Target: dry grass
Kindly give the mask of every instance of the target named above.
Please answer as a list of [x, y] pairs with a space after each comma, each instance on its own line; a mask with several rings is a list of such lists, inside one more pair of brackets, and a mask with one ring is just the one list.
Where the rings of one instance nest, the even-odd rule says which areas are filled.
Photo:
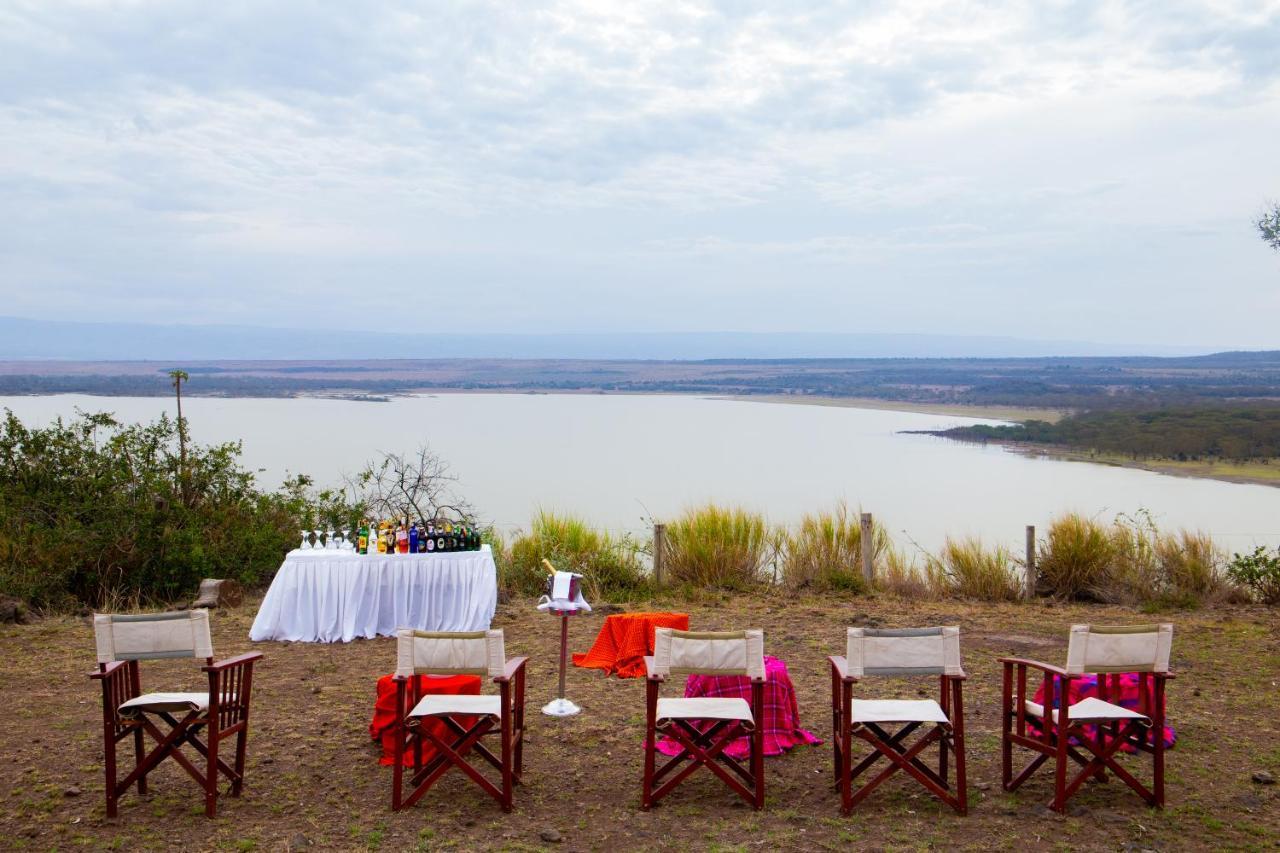
[[1110, 585], [1115, 546], [1107, 528], [1098, 522], [1075, 513], [1069, 513], [1052, 520], [1037, 560], [1038, 576], [1041, 583], [1053, 594], [1070, 598], [1083, 598], [1104, 599], [1106, 589]]
[[927, 570], [932, 587], [940, 593], [984, 601], [1014, 601], [1021, 595], [1021, 583], [1009, 552], [1003, 547], [987, 548], [978, 537], [959, 539], [947, 538], [940, 553], [930, 559]]
[[[860, 513], [851, 512], [842, 502], [833, 511], [809, 514], [803, 517], [795, 531], [786, 533], [782, 565], [782, 582], [793, 590], [798, 589], [866, 591], [863, 570]], [[872, 529], [873, 564], [879, 565], [890, 544], [888, 531], [878, 522]]]
[[764, 569], [776, 553], [777, 541], [763, 515], [739, 508], [708, 505], [689, 509], [678, 519], [667, 526], [667, 543], [664, 566], [669, 578], [675, 582], [702, 589], [746, 589], [764, 580]]
[[[567, 693], [585, 709], [579, 717], [553, 720], [535, 710], [554, 695], [558, 630], [523, 597], [501, 607], [493, 624], [506, 631], [508, 655], [529, 655], [529, 732], [524, 783], [516, 790], [516, 812], [507, 816], [456, 771], [415, 806], [397, 814], [390, 810], [390, 768], [380, 766], [368, 732], [376, 679], [394, 667], [395, 645], [390, 637], [344, 644], [249, 643], [246, 636], [258, 602], [213, 615], [214, 642], [220, 658], [255, 649], [265, 654], [254, 681], [254, 715], [244, 796], [223, 800], [218, 820], [202, 818], [200, 791], [171, 761], [151, 775], [151, 794], [128, 793], [114, 822], [103, 816], [100, 691], [84, 675], [93, 665], [92, 629], [86, 618], [58, 617], [25, 626], [0, 625], [0, 683], [8, 701], [0, 741], [0, 829], [7, 849], [284, 851], [308, 842], [311, 850], [771, 850], [1018, 850], [1045, 847], [1078, 850], [1273, 849], [1280, 832], [1280, 796], [1249, 778], [1257, 770], [1280, 773], [1274, 726], [1258, 713], [1259, 697], [1272, 695], [1280, 660], [1280, 612], [1256, 606], [1206, 609], [1177, 615], [1168, 711], [1180, 741], [1169, 755], [1168, 809], [1151, 811], [1119, 783], [1088, 785], [1073, 799], [1071, 817], [1045, 816], [1052, 781], [1043, 770], [1014, 795], [1003, 793], [999, 785], [1000, 669], [996, 657], [1015, 653], [1062, 664], [1069, 624], [1128, 624], [1151, 620], [1129, 608], [1057, 602], [1001, 604], [841, 595], [722, 595], [702, 605], [667, 596], [638, 604], [637, 609], [684, 610], [696, 629], [765, 628], [767, 653], [785, 659], [797, 691], [802, 725], [828, 738], [830, 681], [823, 655], [843, 653], [845, 627], [853, 623], [900, 627], [956, 623], [962, 630], [971, 814], [961, 819], [899, 775], [844, 818], [832, 787], [830, 746], [803, 748], [767, 761], [766, 811], [752, 814], [707, 771], [699, 771], [666, 802], [647, 813], [639, 810], [645, 684], [571, 668]], [[144, 686], [160, 689], [196, 688], [202, 676], [190, 662], [144, 663]], [[933, 695], [937, 680], [868, 679], [854, 688], [862, 698]], [[588, 649], [604, 618], [591, 614], [573, 620], [569, 642], [574, 652]], [[539, 837], [547, 829], [563, 834], [564, 843], [550, 846]], [[1140, 775], [1147, 766], [1127, 755], [1119, 762]], [[682, 685], [673, 682], [662, 695], [680, 695]]]
[[640, 547], [628, 538], [616, 538], [593, 528], [580, 517], [540, 510], [532, 522], [530, 533], [519, 535], [502, 555], [501, 583], [508, 592], [529, 595], [542, 593], [548, 574], [541, 560], [548, 560], [558, 569], [583, 574], [584, 594], [589, 600], [602, 601], [628, 600], [647, 593], [649, 581], [639, 557]]

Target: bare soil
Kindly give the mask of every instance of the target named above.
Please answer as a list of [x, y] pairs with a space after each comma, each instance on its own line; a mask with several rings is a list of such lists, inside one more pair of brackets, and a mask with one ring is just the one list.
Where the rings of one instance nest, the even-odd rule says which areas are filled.
[[[1169, 759], [1168, 809], [1151, 811], [1117, 782], [1086, 785], [1066, 818], [1045, 811], [1051, 779], [1041, 774], [1011, 796], [999, 784], [999, 655], [1015, 653], [1061, 663], [1069, 623], [1150, 621], [1152, 617], [1113, 607], [905, 601], [890, 597], [843, 599], [759, 595], [645, 603], [639, 607], [688, 610], [695, 628], [764, 627], [767, 652], [786, 659], [797, 688], [804, 725], [829, 738], [829, 684], [824, 655], [840, 652], [844, 626], [858, 623], [891, 626], [959, 624], [963, 629], [971, 814], [960, 818], [901, 777], [885, 784], [848, 819], [839, 815], [828, 746], [802, 748], [766, 762], [768, 799], [765, 811], [755, 814], [703, 770], [649, 814], [639, 811], [643, 714], [643, 681], [612, 679], [592, 670], [570, 670], [568, 694], [585, 709], [581, 716], [559, 721], [536, 712], [555, 692], [557, 625], [524, 600], [501, 606], [494, 625], [506, 629], [508, 653], [531, 655], [526, 783], [517, 789], [516, 812], [508, 816], [458, 773], [452, 773], [417, 806], [397, 814], [390, 810], [390, 768], [378, 765], [379, 749], [368, 736], [376, 678], [394, 668], [394, 641], [385, 638], [342, 645], [251, 643], [246, 639], [257, 601], [213, 616], [215, 646], [221, 658], [256, 648], [266, 653], [257, 671], [246, 790], [240, 799], [222, 798], [217, 820], [203, 818], [200, 791], [171, 761], [152, 774], [150, 795], [126, 794], [117, 820], [104, 818], [100, 692], [85, 676], [94, 666], [92, 634], [88, 618], [60, 617], [0, 628], [0, 685], [5, 705], [0, 730], [0, 844], [11, 849], [357, 850], [366, 849], [760, 850], [861, 849], [1275, 849], [1280, 843], [1279, 788], [1251, 781], [1259, 770], [1279, 777], [1280, 613], [1256, 607], [1171, 614], [1176, 627], [1169, 716], [1180, 738]], [[199, 674], [190, 662], [144, 664], [144, 689], [199, 689]], [[858, 695], [932, 694], [934, 682], [888, 679], [858, 688]], [[588, 649], [603, 618], [595, 613], [571, 624], [571, 648]]]

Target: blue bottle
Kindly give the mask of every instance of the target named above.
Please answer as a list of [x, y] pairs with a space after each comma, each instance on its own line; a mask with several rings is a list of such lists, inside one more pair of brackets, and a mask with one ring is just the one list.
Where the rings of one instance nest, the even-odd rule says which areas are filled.
[[409, 544], [408, 553], [414, 554], [418, 553], [418, 547], [419, 533], [415, 522], [413, 522], [410, 527], [408, 534], [409, 540]]

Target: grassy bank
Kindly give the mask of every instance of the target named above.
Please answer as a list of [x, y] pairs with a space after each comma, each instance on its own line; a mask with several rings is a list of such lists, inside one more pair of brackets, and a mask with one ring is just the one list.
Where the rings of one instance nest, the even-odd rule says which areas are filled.
[[[529, 655], [529, 734], [524, 783], [516, 791], [516, 812], [505, 816], [474, 786], [452, 773], [418, 805], [398, 814], [390, 811], [390, 776], [368, 734], [376, 678], [394, 668], [395, 642], [388, 638], [342, 644], [250, 644], [246, 638], [258, 601], [213, 615], [214, 643], [220, 658], [255, 649], [266, 655], [254, 680], [254, 718], [244, 796], [223, 801], [217, 821], [203, 819], [196, 785], [169, 761], [152, 775], [149, 796], [125, 795], [118, 820], [105, 820], [102, 801], [100, 692], [84, 676], [93, 664], [92, 629], [86, 619], [55, 617], [25, 626], [0, 626], [0, 682], [13, 701], [0, 734], [0, 830], [9, 849], [288, 850], [567, 850], [1023, 850], [1053, 839], [1065, 850], [1270, 848], [1280, 833], [1280, 798], [1249, 778], [1258, 769], [1280, 774], [1276, 722], [1257, 709], [1280, 668], [1280, 612], [1253, 607], [1206, 610], [1177, 616], [1168, 714], [1180, 740], [1168, 759], [1168, 809], [1153, 812], [1117, 783], [1084, 786], [1067, 818], [1044, 814], [1052, 783], [1043, 773], [1010, 796], [999, 785], [999, 655], [1016, 654], [1063, 662], [1067, 627], [1075, 621], [1115, 625], [1149, 620], [1130, 608], [1048, 602], [1026, 605], [780, 593], [707, 595], [697, 603], [672, 597], [636, 600], [634, 608], [684, 610], [698, 629], [762, 627], [768, 653], [785, 659], [797, 690], [802, 724], [823, 738], [829, 737], [829, 681], [823, 655], [842, 652], [844, 627], [856, 623], [894, 627], [957, 623], [962, 629], [971, 814], [963, 819], [900, 779], [883, 786], [849, 818], [839, 816], [838, 795], [829, 787], [831, 754], [826, 744], [766, 760], [767, 803], [761, 815], [734, 805], [738, 799], [704, 771], [649, 814], [639, 811], [644, 697], [642, 680], [610, 680], [591, 670], [570, 669], [566, 693], [585, 710], [579, 717], [552, 720], [535, 710], [554, 695], [557, 632], [551, 619], [534, 611], [532, 599], [518, 598], [501, 607], [493, 624], [506, 632], [508, 655]], [[177, 661], [144, 665], [144, 687], [197, 688], [198, 673]], [[934, 682], [891, 679], [858, 686], [860, 696], [914, 695]], [[604, 619], [595, 613], [573, 620], [571, 650], [586, 651]], [[547, 829], [566, 839], [557, 846], [540, 840]]]

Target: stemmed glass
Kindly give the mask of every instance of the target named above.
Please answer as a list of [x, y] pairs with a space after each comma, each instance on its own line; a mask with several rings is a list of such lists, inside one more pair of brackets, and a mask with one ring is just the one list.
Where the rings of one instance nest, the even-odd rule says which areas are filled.
[[331, 530], [329, 533], [329, 539], [330, 545], [334, 550], [341, 551], [345, 550], [345, 533], [341, 530]]
[[306, 530], [301, 531], [301, 543], [298, 550], [309, 550], [313, 547], [310, 542], [310, 531]]

